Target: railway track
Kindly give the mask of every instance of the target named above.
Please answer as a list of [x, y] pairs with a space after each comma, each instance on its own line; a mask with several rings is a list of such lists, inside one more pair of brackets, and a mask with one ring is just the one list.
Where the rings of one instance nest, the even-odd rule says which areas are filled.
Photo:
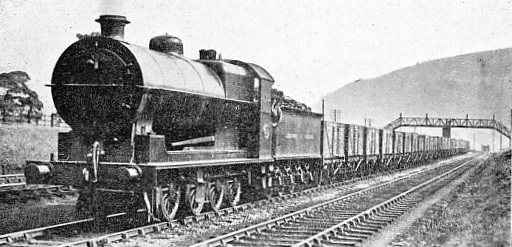
[[[157, 233], [174, 227], [180, 224], [189, 224], [195, 222], [199, 222], [218, 217], [273, 203], [290, 199], [314, 193], [320, 193], [326, 190], [352, 184], [362, 180], [389, 175], [389, 173], [381, 174], [358, 178], [347, 181], [335, 183], [281, 196], [256, 201], [222, 209], [217, 212], [206, 212], [196, 216], [189, 216], [169, 222], [165, 222], [148, 225], [113, 233], [107, 234], [92, 238], [73, 241], [65, 243], [60, 240], [47, 240], [57, 234], [72, 231], [78, 231], [78, 229], [91, 229], [94, 222], [94, 218], [83, 219], [51, 226], [0, 235], [0, 245], [15, 246], [36, 246], [40, 245], [51, 246], [96, 246], [111, 242], [121, 241], [127, 239], [148, 234]], [[108, 220], [125, 215], [127, 213], [120, 213], [107, 216]], [[397, 173], [403, 170], [390, 172]], [[142, 213], [146, 210], [138, 210]]]
[[281, 217], [251, 226], [193, 245], [194, 247], [205, 246], [269, 246], [273, 245], [280, 246], [355, 246], [393, 221], [421, 201], [425, 196], [434, 192], [447, 183], [453, 178], [470, 168], [473, 160], [470, 160], [450, 170], [432, 178], [422, 177], [420, 183], [408, 180], [413, 175], [346, 195], [342, 197], [285, 215]]
[[72, 188], [67, 186], [55, 185], [27, 185], [24, 174], [12, 174], [8, 175], [0, 175], [0, 203], [9, 203], [22, 202], [31, 199], [37, 200], [43, 197], [46, 198], [57, 196], [55, 197], [61, 197], [67, 195], [74, 195], [78, 193], [78, 191]]
[[[156, 234], [166, 230], [171, 229], [180, 224], [187, 224], [206, 220], [221, 216], [226, 215], [256, 207], [306, 195], [321, 192], [330, 189], [344, 186], [361, 180], [388, 175], [386, 174], [381, 174], [377, 176], [366, 177], [319, 187], [274, 198], [257, 201], [223, 209], [218, 212], [207, 212], [197, 216], [190, 216], [169, 222], [165, 222], [142, 226], [115, 232], [111, 232], [106, 234], [93, 234], [95, 237], [82, 238], [78, 237], [54, 238], [65, 233], [64, 235], [69, 235], [70, 229], [90, 229], [95, 219], [91, 218], [62, 224], [2, 235], [0, 237], [0, 245], [23, 246], [36, 246], [40, 245], [51, 246], [94, 246], [112, 242], [120, 241], [139, 236], [144, 236], [148, 234]], [[107, 216], [110, 220], [127, 214], [125, 213]], [[423, 172], [418, 172], [406, 177], [415, 176]], [[424, 171], [430, 171], [438, 168], [431, 168]]]
[[24, 174], [11, 174], [7, 175], [0, 175], [0, 190], [6, 190], [13, 189], [25, 186], [26, 182]]

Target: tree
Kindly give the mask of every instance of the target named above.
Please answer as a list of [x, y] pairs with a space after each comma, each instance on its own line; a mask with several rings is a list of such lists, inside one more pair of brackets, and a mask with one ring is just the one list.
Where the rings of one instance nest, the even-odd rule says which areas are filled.
[[41, 110], [43, 107], [43, 103], [38, 98], [37, 93], [29, 89], [26, 84], [30, 79], [27, 73], [22, 71], [15, 71], [7, 73], [0, 73], [0, 112], [2, 115], [2, 120], [5, 121], [5, 118], [9, 116], [18, 116], [22, 117], [24, 114], [28, 119], [28, 123], [33, 119], [40, 119], [42, 116]]

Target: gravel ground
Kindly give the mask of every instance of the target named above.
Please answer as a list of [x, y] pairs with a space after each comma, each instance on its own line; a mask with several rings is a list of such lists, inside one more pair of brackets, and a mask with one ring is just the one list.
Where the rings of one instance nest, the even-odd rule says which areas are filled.
[[425, 209], [425, 205], [417, 207], [424, 209], [422, 212], [418, 211], [411, 213], [414, 218], [407, 223], [399, 222], [393, 234], [388, 234], [388, 241], [376, 242], [371, 246], [499, 246], [510, 246], [510, 197], [511, 193], [510, 186], [510, 159], [502, 159], [489, 159], [484, 162], [485, 169], [460, 185], [432, 206], [427, 205]]
[[[426, 169], [433, 166], [425, 166], [392, 175], [386, 176], [369, 181], [364, 181], [345, 187], [347, 189], [340, 193], [340, 189], [334, 189], [323, 192], [320, 194], [315, 194], [296, 198], [285, 202], [281, 202], [252, 209], [207, 221], [186, 225], [181, 225], [171, 230], [163, 232], [157, 235], [149, 235], [144, 238], [138, 238], [119, 243], [113, 243], [112, 246], [187, 246], [223, 233], [231, 232], [253, 224], [281, 216], [287, 213], [294, 211], [335, 198], [353, 191], [362, 189], [378, 183], [382, 183], [387, 181]], [[452, 158], [432, 165], [438, 166], [456, 159], [460, 159], [469, 155]]]
[[[446, 186], [442, 188], [434, 194], [430, 196], [420, 203], [412, 210], [398, 218], [395, 222], [388, 226], [382, 231], [372, 237], [362, 245], [367, 247], [376, 246], [395, 246], [391, 242], [401, 233], [408, 229], [414, 222], [423, 217], [424, 214], [429, 210], [439, 205], [443, 198], [445, 198], [449, 196], [457, 186], [461, 185], [465, 180], [474, 175], [477, 170], [476, 166], [466, 172], [461, 176]], [[481, 164], [485, 158], [482, 157], [477, 161]], [[401, 246], [402, 242], [395, 242], [397, 246]]]

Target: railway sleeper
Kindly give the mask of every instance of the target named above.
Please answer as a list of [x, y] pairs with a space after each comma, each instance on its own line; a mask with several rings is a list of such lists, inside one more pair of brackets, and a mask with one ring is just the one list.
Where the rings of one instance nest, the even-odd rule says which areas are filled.
[[413, 204], [412, 206], [406, 207], [396, 207], [388, 209], [392, 212], [395, 212], [401, 214], [402, 214], [408, 211], [412, 208], [413, 208]]
[[334, 236], [329, 240], [334, 241], [341, 241], [352, 242], [356, 242], [360, 243], [363, 242], [364, 239], [367, 238], [367, 235], [361, 236], [353, 236], [341, 235], [337, 235], [335, 236]]
[[421, 200], [422, 199], [416, 196], [414, 196], [418, 194], [416, 193], [412, 194], [410, 194], [403, 198], [398, 201], [399, 204], [404, 203], [413, 203]]
[[350, 210], [347, 205], [347, 203], [343, 202], [339, 202], [339, 204], [325, 206], [329, 208], [327, 208], [321, 211], [324, 212], [328, 213], [331, 212], [339, 212], [341, 211], [345, 213], [359, 213], [355, 211], [350, 211]]
[[329, 208], [321, 211], [320, 213], [327, 215], [331, 215], [333, 214], [347, 216], [351, 216], [356, 215], [361, 212], [355, 211], [351, 212], [347, 210], [346, 205], [342, 205], [344, 206], [335, 209], [334, 208]]
[[246, 238], [249, 240], [254, 243], [254, 242], [259, 246], [267, 246], [267, 244], [282, 245], [291, 245], [295, 243], [296, 239], [292, 237], [284, 236], [282, 235], [274, 237], [266, 235], [252, 235]]
[[357, 215], [357, 213], [346, 213], [342, 211], [332, 211], [328, 212], [319, 212], [315, 215], [318, 217], [322, 217], [329, 218], [333, 216], [341, 218], [351, 217], [355, 215]]
[[302, 221], [298, 222], [298, 223], [311, 225], [315, 226], [319, 226], [324, 228], [329, 227], [338, 223], [338, 221], [323, 221], [319, 219], [312, 221], [306, 220], [308, 221]]
[[355, 215], [317, 215], [319, 216], [315, 216], [315, 218], [309, 218], [311, 219], [326, 220], [343, 221]]
[[378, 232], [380, 229], [380, 227], [376, 227], [365, 225], [364, 223], [360, 223], [352, 227], [351, 228], [351, 229], [367, 231], [372, 232]]
[[325, 230], [326, 227], [330, 227], [331, 225], [326, 226], [324, 225], [315, 224], [307, 225], [302, 224], [297, 226], [292, 226], [282, 227], [286, 230], [284, 231], [311, 231], [320, 232], [324, 230]]
[[[336, 216], [342, 218], [342, 219], [345, 218], [349, 218], [354, 216], [358, 214], [359, 213], [336, 213]], [[331, 217], [331, 215], [326, 215], [327, 217]]]
[[411, 197], [403, 199], [402, 202], [409, 203], [417, 203], [423, 200], [422, 198], [414, 196], [411, 196]]
[[418, 203], [416, 202], [401, 202], [396, 204], [398, 207], [409, 208], [415, 205], [416, 204]]
[[348, 219], [348, 217], [332, 217], [328, 218], [314, 217], [315, 218], [300, 219], [296, 219], [295, 222], [306, 223], [320, 223], [331, 224], [335, 224], [338, 222]]
[[341, 239], [339, 240], [335, 239], [331, 239], [326, 242], [330, 243], [331, 245], [340, 246], [357, 246], [360, 242], [353, 241]]
[[319, 213], [327, 215], [336, 214], [350, 214], [345, 211], [347, 206], [343, 205], [340, 207], [331, 206], [327, 208], [326, 208], [321, 211], [318, 211]]
[[255, 243], [255, 242], [251, 240], [247, 240], [241, 239], [240, 240], [231, 242], [227, 245], [228, 247], [230, 243], [231, 244], [235, 246], [278, 246], [280, 247], [285, 246], [289, 246], [294, 243], [277, 241], [265, 242], [261, 242]]
[[413, 207], [418, 203], [416, 202], [411, 202], [409, 203], [405, 203], [395, 204], [397, 205], [390, 207], [392, 208], [396, 208], [409, 209]]
[[275, 232], [281, 231], [285, 231], [291, 234], [304, 235], [309, 235], [309, 236], [317, 234], [317, 233], [321, 231], [307, 230], [293, 230], [281, 228], [277, 228], [279, 229], [275, 229]]
[[381, 229], [383, 227], [387, 225], [384, 223], [378, 223], [369, 221], [365, 221], [361, 223], [361, 226], [371, 228]]
[[404, 212], [409, 210], [411, 208], [409, 207], [396, 206], [392, 206], [385, 209], [385, 210], [389, 212]]
[[391, 207], [386, 210], [390, 210], [388, 211], [395, 213], [399, 213], [401, 214], [409, 210], [410, 210], [411, 207], [407, 207], [398, 206], [394, 207]]
[[377, 216], [378, 216], [386, 218], [395, 218], [403, 214], [401, 213], [397, 213], [389, 211], [385, 211], [387, 212], [380, 212], [374, 215]]
[[253, 235], [253, 237], [257, 238], [262, 237], [266, 239], [273, 239], [277, 238], [283, 240], [289, 240], [291, 241], [299, 239], [306, 239], [310, 237], [312, 235], [308, 234], [297, 234], [293, 232], [287, 232], [289, 231], [283, 232], [279, 231], [281, 232], [267, 232]]
[[338, 234], [339, 237], [345, 237], [361, 239], [365, 239], [369, 237], [369, 234], [361, 234], [353, 232], [343, 232]]
[[343, 232], [355, 234], [366, 235], [373, 235], [376, 231], [364, 229], [361, 229], [356, 226], [352, 227], [350, 227], [350, 228], [343, 231]]
[[385, 226], [394, 221], [392, 220], [394, 219], [388, 218], [384, 219], [382, 218], [377, 218], [371, 217], [365, 221], [373, 224], [379, 224]]
[[305, 226], [301, 224], [294, 226], [293, 225], [281, 226], [284, 230], [289, 231], [317, 231], [319, 232], [325, 230], [325, 227], [313, 226]]
[[49, 245], [47, 246], [54, 245], [62, 245], [67, 243], [65, 242], [60, 241], [56, 241], [42, 240], [31, 239], [27, 242], [31, 245], [38, 245], [36, 246], [45, 245]]
[[386, 215], [387, 217], [396, 219], [397, 218], [404, 214], [403, 212], [388, 212]]

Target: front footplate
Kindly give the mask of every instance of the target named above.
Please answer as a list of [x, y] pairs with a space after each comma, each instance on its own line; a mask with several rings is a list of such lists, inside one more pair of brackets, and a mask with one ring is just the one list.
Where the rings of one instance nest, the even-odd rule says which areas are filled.
[[[25, 175], [27, 184], [43, 184], [66, 185], [72, 186], [80, 188], [86, 186], [90, 181], [94, 181], [94, 169], [93, 164], [83, 161], [33, 161], [26, 161]], [[108, 189], [118, 189], [120, 190], [131, 189], [135, 183], [149, 181], [143, 181], [143, 174], [153, 172], [148, 170], [143, 171], [140, 167], [134, 164], [126, 163], [100, 162], [98, 166], [97, 184], [101, 187]]]

